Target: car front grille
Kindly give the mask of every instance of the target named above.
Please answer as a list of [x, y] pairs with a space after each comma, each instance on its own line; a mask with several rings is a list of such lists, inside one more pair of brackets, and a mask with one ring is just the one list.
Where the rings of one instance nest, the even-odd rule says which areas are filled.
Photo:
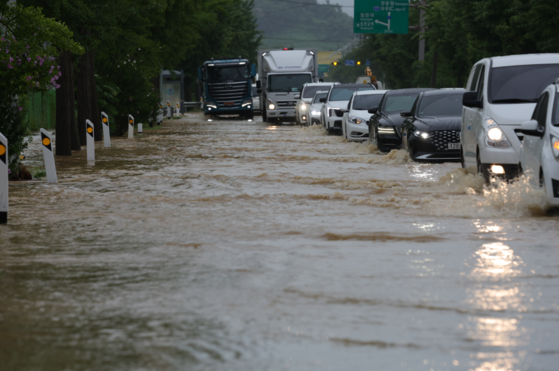
[[295, 107], [296, 105], [296, 101], [277, 101], [278, 108], [279, 107]]
[[335, 116], [338, 117], [343, 117], [343, 112], [341, 110], [335, 109], [333, 111]]
[[248, 94], [248, 86], [249, 86], [247, 82], [232, 82], [228, 83], [214, 83], [208, 84], [210, 96], [214, 98], [217, 102], [220, 107], [225, 107], [229, 108], [236, 107], [240, 107], [243, 97]]
[[336, 120], [334, 123], [334, 127], [341, 128], [342, 128], [342, 121], [340, 120]]
[[460, 143], [460, 131], [456, 130], [442, 130], [440, 131], [434, 131], [429, 133], [431, 143], [440, 151], [448, 151], [448, 143]]

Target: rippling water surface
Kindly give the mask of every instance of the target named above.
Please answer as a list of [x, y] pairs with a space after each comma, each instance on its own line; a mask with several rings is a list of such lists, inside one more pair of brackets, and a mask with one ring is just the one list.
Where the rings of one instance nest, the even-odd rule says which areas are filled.
[[[267, 125], [261, 122], [207, 121], [194, 114], [184, 119], [167, 121], [159, 128], [132, 139], [113, 139], [113, 148], [105, 149], [98, 143], [95, 165], [87, 164], [85, 150], [69, 158], [57, 158], [59, 185], [42, 181], [10, 183], [9, 225], [0, 227], [0, 370], [480, 370], [559, 370], [559, 243], [558, 218], [547, 216], [542, 193], [523, 182], [486, 188], [481, 180], [454, 164], [413, 164], [402, 150], [383, 155], [370, 145], [346, 143], [342, 138], [326, 136], [322, 129]], [[37, 140], [28, 151], [27, 166], [42, 166]]]

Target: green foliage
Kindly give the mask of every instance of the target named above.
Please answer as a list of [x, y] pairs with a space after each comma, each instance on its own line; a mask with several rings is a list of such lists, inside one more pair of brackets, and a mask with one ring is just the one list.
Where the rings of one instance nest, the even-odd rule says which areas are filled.
[[307, 48], [311, 47], [321, 51], [334, 51], [346, 46], [353, 38], [353, 19], [343, 12], [341, 6], [324, 4], [319, 6], [317, 0], [290, 0], [286, 1], [268, 0], [255, 0], [255, 13], [261, 30], [266, 36], [263, 40], [262, 48], [275, 48], [286, 47]]
[[19, 156], [27, 147], [28, 143], [25, 138], [28, 134], [28, 130], [24, 120], [25, 116], [25, 110], [18, 105], [26, 106], [26, 99], [23, 97], [18, 98], [14, 96], [4, 96], [4, 98], [0, 100], [0, 132], [7, 138], [8, 142], [9, 168], [14, 172], [18, 169]]

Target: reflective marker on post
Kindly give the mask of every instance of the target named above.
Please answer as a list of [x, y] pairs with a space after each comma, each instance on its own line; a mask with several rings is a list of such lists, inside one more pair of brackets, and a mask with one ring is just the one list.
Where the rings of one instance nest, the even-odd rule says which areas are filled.
[[176, 115], [179, 116], [180, 116], [180, 105], [177, 101], [176, 108]]
[[134, 117], [131, 115], [128, 116], [129, 121], [128, 138], [133, 138], [134, 130]]
[[104, 140], [104, 146], [107, 147], [111, 147], [110, 134], [109, 119], [107, 114], [103, 112], [101, 112], [102, 116], [102, 121]]
[[141, 123], [137, 124], [137, 126], [138, 134], [142, 134], [143, 132], [143, 125], [144, 124]]
[[87, 141], [86, 139], [87, 147], [87, 161], [90, 162], [94, 162], [95, 160], [94, 134], [94, 127], [93, 123], [89, 120], [86, 120], [86, 135]]
[[44, 158], [45, 168], [47, 175], [47, 183], [57, 183], [57, 175], [55, 166], [53, 150], [52, 145], [52, 139], [49, 133], [44, 129], [40, 129], [42, 145]]
[[7, 224], [8, 209], [9, 205], [8, 196], [9, 187], [8, 180], [8, 142], [6, 138], [0, 133], [0, 224]]

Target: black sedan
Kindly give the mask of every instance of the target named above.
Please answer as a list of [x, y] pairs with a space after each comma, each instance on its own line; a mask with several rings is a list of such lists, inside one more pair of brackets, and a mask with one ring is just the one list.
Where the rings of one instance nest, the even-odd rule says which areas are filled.
[[402, 128], [403, 139], [402, 144], [403, 148], [408, 150], [410, 157], [416, 161], [460, 161], [460, 139], [462, 108], [463, 89], [429, 91], [420, 94], [410, 111], [402, 112], [401, 116], [405, 119]]
[[392, 149], [400, 149], [402, 142], [401, 129], [404, 119], [400, 114], [401, 112], [410, 111], [419, 94], [426, 91], [431, 91], [436, 89], [421, 88], [405, 89], [388, 91], [383, 97], [378, 107], [372, 107], [369, 111], [372, 115], [368, 123], [370, 136], [368, 141], [375, 141], [380, 151], [388, 152]]

